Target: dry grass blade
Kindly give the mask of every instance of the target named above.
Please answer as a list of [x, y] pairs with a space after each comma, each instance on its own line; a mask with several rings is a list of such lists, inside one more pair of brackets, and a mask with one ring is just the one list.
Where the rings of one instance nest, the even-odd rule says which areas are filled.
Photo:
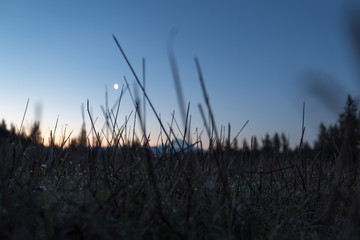
[[302, 119], [302, 133], [299, 146], [300, 150], [302, 149], [303, 145], [303, 141], [305, 130], [304, 119], [305, 121], [305, 101], [303, 104]]
[[143, 74], [143, 86], [144, 90], [143, 95], [143, 123], [144, 135], [146, 138], [146, 100], [144, 92], [146, 91], [146, 77], [145, 72], [146, 74], [145, 67], [145, 58], [143, 58], [142, 64]]
[[173, 78], [176, 92], [179, 106], [181, 115], [182, 122], [185, 126], [186, 119], [185, 104], [183, 92], [181, 84], [180, 76], [176, 60], [174, 51], [173, 50], [173, 43], [175, 39], [176, 34], [176, 30], [173, 29], [170, 34], [168, 42], [168, 55]]
[[208, 134], [208, 136], [211, 142], [212, 138], [211, 140], [211, 134], [210, 129], [207, 123], [203, 109], [201, 104], [198, 104], [198, 106], [201, 116], [203, 120], [203, 122], [205, 126], [205, 128]]
[[52, 140], [54, 144], [55, 142], [55, 137], [58, 124], [59, 116], [58, 114], [57, 118], [54, 129], [53, 136], [52, 135], [53, 138]]
[[92, 130], [93, 130], [97, 140], [98, 144], [98, 146], [101, 146], [101, 142], [99, 134], [97, 133], [95, 127], [90, 111], [89, 101], [87, 98], [87, 109], [88, 113], [92, 126]]
[[184, 134], [180, 128], [180, 127], [175, 117], [175, 112], [174, 110], [172, 114], [171, 112], [172, 120], [175, 124], [181, 136], [184, 137]]
[[[184, 146], [184, 142], [186, 141], [186, 137], [188, 132], [188, 126], [187, 128], [189, 116], [190, 106], [190, 101], [188, 104], [187, 113], [186, 111], [185, 125], [184, 130], [183, 141], [182, 145], [183, 143], [182, 149]], [[188, 139], [187, 143], [190, 144], [191, 144], [190, 141], [190, 134], [188, 134], [189, 136], [188, 135]], [[191, 117], [190, 120], [191, 122]]]
[[155, 109], [146, 92], [144, 88], [140, 82], [139, 79], [136, 74], [125, 53], [121, 47], [116, 37], [113, 34], [113, 38], [115, 42], [123, 56], [134, 76], [137, 82], [149, 104], [152, 110], [160, 125], [163, 131], [167, 138], [170, 142], [173, 149], [174, 149], [174, 147], [171, 142], [170, 138], [161, 120], [160, 119], [158, 114]]
[[235, 140], [240, 134], [248, 123], [249, 121], [248, 119], [245, 123], [234, 138], [232, 142], [231, 141], [231, 145], [233, 145]]
[[29, 102], [29, 98], [28, 97], [27, 102], [23, 116], [19, 131], [20, 136], [21, 135], [21, 131], [22, 131], [23, 124], [27, 110]]
[[209, 112], [210, 116], [211, 123], [213, 128], [215, 132], [216, 140], [219, 141], [220, 141], [214, 117], [213, 112], [211, 108], [209, 99], [208, 94], [206, 90], [204, 81], [201, 69], [200, 64], [197, 58], [195, 56], [195, 63], [197, 68], [199, 79], [201, 86], [205, 102]]
[[[123, 84], [120, 95], [119, 97], [117, 102], [116, 100], [117, 105], [116, 103], [112, 109], [111, 108], [111, 113], [114, 119], [113, 123], [112, 124], [112, 141], [116, 139], [116, 128], [118, 128], [117, 124], [119, 111], [120, 107], [120, 105], [124, 91], [124, 86]], [[116, 114], [114, 114], [113, 109], [116, 105], [117, 107]]]

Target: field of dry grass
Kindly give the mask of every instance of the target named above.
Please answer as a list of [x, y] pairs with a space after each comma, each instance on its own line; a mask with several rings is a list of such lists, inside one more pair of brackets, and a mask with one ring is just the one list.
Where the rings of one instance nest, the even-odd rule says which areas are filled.
[[[341, 181], [336, 182], [336, 165], [322, 163], [312, 152], [299, 154], [298, 152], [272, 152], [270, 157], [264, 157], [264, 153], [251, 151], [246, 153], [225, 148], [211, 149], [207, 152], [199, 151], [184, 153], [165, 153], [161, 155], [154, 155], [149, 148], [138, 145], [119, 148], [80, 147], [58, 148], [43, 147], [29, 142], [23, 143], [17, 138], [7, 138], [0, 141], [0, 178], [1, 238], [26, 238], [33, 237], [37, 239], [60, 238], [85, 238], [108, 239], [131, 238], [211, 239], [228, 238], [255, 239], [330, 239], [335, 238], [346, 239], [357, 238], [359, 234], [359, 198], [358, 183], [348, 174], [343, 174]], [[50, 167], [49, 157], [54, 159]]]
[[[188, 145], [179, 143], [180, 149], [175, 151], [172, 128], [166, 129], [158, 117], [159, 123], [163, 130], [164, 140], [159, 142], [162, 150], [156, 153], [149, 146], [146, 135], [145, 124], [142, 124], [143, 137], [138, 141], [124, 139], [125, 122], [122, 126], [113, 112], [105, 110], [111, 135], [107, 136], [96, 131], [89, 112], [92, 125], [91, 134], [82, 133], [82, 141], [45, 147], [38, 142], [36, 133], [28, 137], [19, 135], [2, 128], [0, 142], [0, 239], [189, 239], [358, 239], [360, 235], [360, 194], [358, 187], [357, 168], [349, 160], [349, 128], [346, 128], [334, 161], [330, 161], [324, 152], [307, 147], [301, 143], [296, 149], [274, 147], [259, 149], [252, 144], [249, 149], [238, 150], [231, 148], [230, 139], [217, 131], [198, 61], [196, 61], [199, 77], [211, 123], [205, 127], [211, 143], [206, 151], [198, 149], [202, 142], [196, 138], [193, 147], [186, 149]], [[189, 123], [188, 111], [184, 111], [185, 128], [182, 132], [182, 143], [186, 140]], [[141, 123], [142, 117], [138, 102], [134, 101], [135, 111]], [[137, 81], [150, 107], [154, 109], [134, 72]], [[204, 117], [202, 107], [198, 107], [206, 123], [210, 121]], [[90, 146], [90, 135], [94, 140]]]

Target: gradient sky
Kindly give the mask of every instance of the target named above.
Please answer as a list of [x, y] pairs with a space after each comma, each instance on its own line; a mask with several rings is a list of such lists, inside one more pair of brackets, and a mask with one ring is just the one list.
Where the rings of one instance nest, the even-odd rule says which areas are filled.
[[[305, 139], [312, 143], [316, 137], [320, 121], [329, 124], [335, 122], [345, 103], [347, 93], [357, 96], [359, 86], [355, 58], [346, 27], [346, 1], [160, 1], [0, 1], [0, 118], [19, 127], [28, 97], [30, 101], [24, 127], [29, 127], [36, 119], [41, 120], [42, 132], [46, 140], [59, 115], [58, 132], [66, 127], [68, 132], [74, 129], [74, 136], [78, 134], [82, 123], [81, 104], [89, 99], [94, 115], [99, 117], [96, 128], [101, 129], [104, 122], [100, 106], [105, 104], [105, 87], [107, 86], [109, 97], [109, 105], [113, 105], [120, 92], [112, 87], [117, 82], [122, 87], [125, 75], [133, 88], [134, 78], [114, 42], [112, 34], [116, 36], [139, 76], [142, 77], [142, 58], [146, 58], [146, 87], [150, 98], [166, 126], [170, 121], [172, 110], [179, 117], [179, 109], [168, 56], [168, 39], [172, 29], [178, 30], [172, 47], [176, 55], [186, 103], [191, 101], [192, 129], [203, 130], [203, 125], [197, 105], [204, 102], [193, 57], [199, 58], [217, 125], [231, 123], [233, 137], [245, 122], [250, 121], [238, 139], [255, 135], [260, 139], [267, 133], [284, 132], [289, 137], [291, 145], [295, 146], [301, 139], [302, 103], [306, 103], [305, 123], [306, 127]], [[331, 109], [309, 90], [309, 72], [327, 76], [324, 84], [336, 88], [336, 103]], [[134, 109], [128, 91], [120, 106], [120, 118], [121, 122]], [[149, 107], [147, 107], [147, 124], [153, 140], [157, 139], [159, 127]], [[86, 125], [90, 128], [89, 118], [86, 114]], [[37, 115], [35, 109], [42, 109]]]

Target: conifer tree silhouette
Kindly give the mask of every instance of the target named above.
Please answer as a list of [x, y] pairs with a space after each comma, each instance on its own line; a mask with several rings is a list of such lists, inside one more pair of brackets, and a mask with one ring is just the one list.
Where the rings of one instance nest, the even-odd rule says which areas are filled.
[[79, 137], [78, 138], [78, 146], [83, 147], [85, 147], [87, 143], [87, 136], [85, 120], [84, 111], [84, 104], [81, 105], [82, 117], [83, 121]]
[[273, 147], [273, 150], [277, 153], [281, 152], [280, 151], [281, 144], [279, 134], [277, 133], [275, 133], [273, 137], [273, 141], [272, 139], [273, 145], [272, 143]]
[[289, 142], [285, 134], [283, 132], [281, 135], [281, 144], [283, 153], [286, 153], [289, 149]]
[[258, 141], [256, 136], [253, 136], [251, 142], [251, 150], [256, 154], [257, 154], [259, 150], [259, 146]]
[[7, 126], [5, 120], [3, 119], [0, 125], [0, 137], [5, 138], [9, 137], [9, 131], [7, 130]]
[[347, 137], [348, 139], [347, 153], [348, 163], [347, 163], [350, 170], [356, 175], [358, 163], [358, 158], [359, 156], [358, 151], [360, 136], [359, 121], [357, 117], [357, 106], [356, 104], [350, 95], [348, 95], [347, 101], [345, 106], [344, 111], [339, 117], [340, 130], [341, 138], [345, 138], [345, 133], [347, 126], [350, 130]]
[[237, 138], [234, 138], [232, 145], [232, 149], [236, 151], [238, 150], [238, 142]]
[[39, 121], [35, 121], [32, 127], [31, 128], [29, 137], [32, 142], [36, 144], [40, 144], [42, 142], [41, 140], [41, 136], [40, 123]]
[[262, 149], [264, 152], [265, 153], [269, 154], [272, 150], [273, 149], [272, 145], [272, 141], [269, 134], [267, 132], [264, 139], [262, 139], [262, 143], [263, 143]]
[[242, 150], [245, 152], [249, 152], [250, 150], [249, 146], [246, 139], [243, 140], [243, 145]]
[[346, 124], [349, 124], [349, 126], [353, 131], [350, 132], [350, 142], [352, 149], [356, 147], [359, 143], [359, 138], [360, 134], [358, 121], [357, 116], [357, 106], [356, 104], [350, 95], [348, 95], [346, 104], [344, 108], [344, 112], [340, 114], [339, 119], [340, 129], [342, 138], [344, 135], [345, 128]]

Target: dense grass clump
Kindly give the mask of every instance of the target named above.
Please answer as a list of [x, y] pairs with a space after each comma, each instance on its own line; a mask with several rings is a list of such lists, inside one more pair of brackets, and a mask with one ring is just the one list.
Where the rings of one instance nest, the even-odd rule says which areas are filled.
[[[334, 187], [334, 166], [322, 164], [315, 158], [296, 159], [293, 153], [273, 153], [271, 158], [265, 159], [262, 153], [250, 152], [249, 158], [244, 158], [243, 152], [224, 148], [184, 153], [154, 155], [149, 148], [138, 145], [118, 148], [82, 147], [56, 148], [44, 147], [30, 143], [25, 144], [7, 139], [1, 139], [0, 172], [1, 238], [91, 238], [109, 239], [130, 238], [138, 239], [149, 238], [207, 239], [230, 238], [256, 239], [263, 238], [273, 238], [277, 239], [348, 236], [359, 234], [357, 226], [359, 214], [357, 182], [351, 182], [349, 177], [345, 177], [339, 186]], [[336, 204], [328, 211], [329, 201], [335, 197]], [[49, 154], [53, 154], [53, 165], [49, 166]]]

